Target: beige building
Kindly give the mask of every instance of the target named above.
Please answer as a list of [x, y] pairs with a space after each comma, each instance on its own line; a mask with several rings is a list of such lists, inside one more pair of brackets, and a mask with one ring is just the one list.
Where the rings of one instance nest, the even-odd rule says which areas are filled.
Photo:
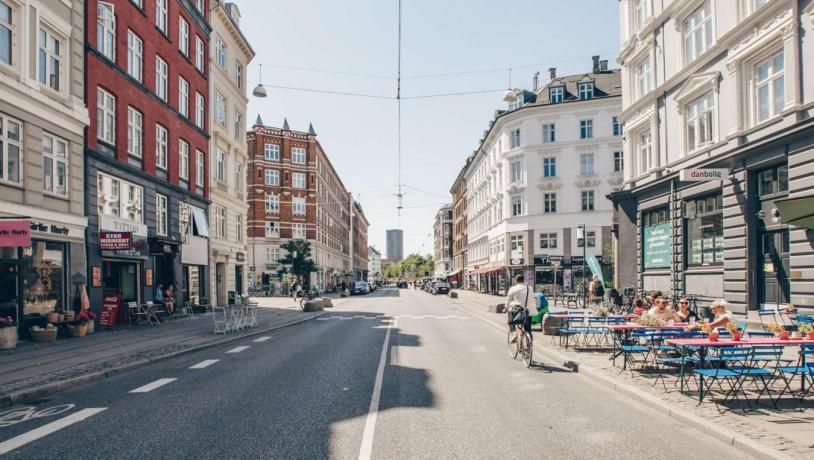
[[247, 231], [246, 166], [247, 162], [245, 132], [247, 103], [246, 88], [246, 69], [255, 54], [239, 28], [240, 14], [236, 5], [218, 0], [211, 16], [210, 60], [209, 73], [210, 95], [210, 183], [210, 276], [211, 299], [218, 305], [227, 304], [227, 292], [245, 293], [248, 278], [247, 247]]
[[19, 247], [0, 245], [0, 316], [15, 316], [22, 331], [44, 319], [40, 314], [70, 307], [73, 292], [71, 280], [74, 275], [87, 276], [85, 249], [85, 233], [86, 227], [83, 172], [83, 134], [88, 122], [88, 112], [83, 101], [84, 1], [0, 0], [0, 162], [0, 226], [7, 230], [11, 226], [30, 227], [31, 244], [16, 243]]

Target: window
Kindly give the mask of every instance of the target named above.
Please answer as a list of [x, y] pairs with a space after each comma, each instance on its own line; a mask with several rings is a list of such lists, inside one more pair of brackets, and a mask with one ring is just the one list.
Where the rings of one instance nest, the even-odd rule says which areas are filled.
[[129, 155], [139, 158], [142, 158], [143, 147], [142, 149], [143, 118], [142, 113], [132, 107], [128, 107], [128, 121], [127, 144], [127, 151]]
[[512, 196], [511, 199], [511, 216], [518, 216], [522, 214], [522, 197], [518, 196]]
[[279, 222], [265, 221], [265, 236], [268, 238], [275, 237], [273, 238], [279, 237]]
[[204, 43], [201, 38], [196, 35], [196, 59], [195, 61], [197, 70], [202, 73], [205, 71], [205, 50]]
[[265, 172], [265, 185], [270, 186], [280, 186], [280, 175], [278, 170], [266, 169]]
[[723, 217], [722, 194], [715, 195], [684, 202], [684, 216], [686, 220], [686, 230], [684, 246], [687, 252], [687, 266], [702, 266], [723, 263], [723, 251], [724, 247], [723, 236]]
[[292, 226], [292, 238], [297, 239], [306, 239], [306, 224], [302, 223], [293, 223]]
[[624, 159], [622, 151], [614, 151], [613, 154], [613, 167], [614, 172], [624, 172]]
[[545, 213], [557, 213], [557, 193], [543, 193], [543, 206], [544, 204], [543, 211]]
[[234, 139], [239, 141], [241, 139], [242, 135], [243, 128], [242, 113], [238, 111], [235, 111], [234, 126]]
[[595, 192], [592, 190], [582, 190], [581, 193], [582, 211], [592, 211], [595, 209], [594, 202]]
[[564, 99], [564, 88], [561, 86], [557, 87], [550, 87], [549, 90], [550, 95], [549, 102], [553, 104], [554, 103], [561, 103]]
[[132, 3], [136, 6], [141, 9], [143, 9], [143, 0], [131, 0]]
[[779, 193], [788, 192], [788, 167], [785, 165], [773, 168], [758, 173], [758, 195], [761, 197], [770, 196]]
[[197, 92], [196, 93], [196, 117], [195, 124], [197, 128], [203, 129], [205, 121], [205, 101], [204, 96]]
[[280, 157], [280, 152], [279, 145], [275, 144], [264, 144], [264, 159], [271, 161], [279, 161]]
[[156, 166], [161, 169], [166, 170], [167, 168], [167, 158], [168, 134], [167, 130], [163, 126], [156, 124]]
[[216, 37], [216, 61], [219, 67], [225, 70], [227, 67], [227, 52], [226, 45], [220, 37]]
[[[592, 230], [585, 230], [585, 234], [587, 241], [587, 247], [595, 247], [596, 243], [596, 232]], [[583, 238], [579, 237], [580, 231], [578, 227], [577, 232], [578, 237], [577, 240], [577, 247], [583, 247], [584, 243]]]
[[713, 38], [711, 14], [711, 1], [707, 0], [684, 21], [684, 43], [685, 65], [692, 62], [711, 46]]
[[68, 152], [68, 146], [67, 141], [43, 132], [43, 190], [47, 192], [63, 196], [67, 196], [68, 192], [67, 184]]
[[639, 98], [650, 92], [651, 76], [650, 57], [648, 56], [637, 64], [635, 73], [637, 81], [636, 84]]
[[242, 195], [244, 191], [243, 188], [243, 166], [240, 162], [235, 162], [234, 173], [234, 186], [237, 193]]
[[129, 75], [140, 82], [142, 81], [143, 69], [143, 42], [138, 36], [131, 31], [128, 31], [128, 39], [127, 70]]
[[215, 122], [224, 128], [226, 125], [226, 100], [224, 96], [220, 92], [216, 92], [215, 111]]
[[686, 127], [687, 153], [709, 144], [713, 141], [714, 101], [714, 94], [710, 90], [708, 93], [692, 102], [687, 105], [686, 110]]
[[302, 189], [306, 188], [306, 175], [303, 173], [292, 173], [292, 187]]
[[510, 148], [514, 149], [520, 147], [521, 143], [521, 132], [519, 128], [514, 130], [510, 131]]
[[241, 89], [243, 88], [243, 67], [241, 63], [236, 61], [235, 66], [235, 81], [238, 88]]
[[226, 209], [221, 206], [214, 206], [215, 227], [216, 231], [216, 237], [221, 239], [225, 239], [227, 234], [227, 224]]
[[196, 187], [203, 187], [205, 182], [205, 162], [204, 158], [205, 156], [203, 152], [199, 150], [196, 150]]
[[593, 125], [592, 120], [580, 120], [580, 139], [586, 139], [593, 138]]
[[618, 117], [614, 116], [612, 118], [612, 135], [615, 136], [620, 136], [622, 133], [622, 126], [618, 119]]
[[216, 149], [216, 179], [220, 182], [226, 182], [226, 153], [220, 149]]
[[240, 213], [236, 213], [236, 238], [238, 242], [242, 242], [244, 239], [244, 216]]
[[40, 28], [38, 35], [39, 39], [38, 48], [38, 79], [41, 84], [45, 85], [55, 91], [60, 92], [60, 86], [61, 64], [62, 58], [62, 41], [52, 33], [44, 28]]
[[189, 84], [184, 78], [179, 76], [179, 100], [178, 104], [179, 108], [179, 112], [185, 117], [189, 118]]
[[166, 236], [168, 233], [168, 210], [167, 197], [160, 194], [156, 194], [156, 233], [159, 235]]
[[108, 3], [99, 2], [97, 8], [97, 49], [106, 57], [110, 60], [115, 62], [116, 30], [116, 22], [113, 5]]
[[306, 164], [306, 150], [302, 148], [292, 148], [291, 150], [292, 162], [298, 164]]
[[579, 99], [583, 100], [590, 99], [594, 97], [594, 83], [590, 82], [591, 83], [582, 83], [578, 84], [578, 89]]
[[275, 195], [265, 195], [265, 213], [278, 213], [280, 204], [279, 196]]
[[97, 138], [102, 141], [106, 142], [110, 144], [115, 144], [115, 132], [116, 114], [115, 116], [116, 102], [115, 97], [101, 88], [97, 88]]
[[168, 95], [167, 81], [168, 75], [168, 67], [166, 62], [160, 57], [156, 55], [156, 77], [155, 90], [157, 95], [166, 102]]
[[650, 15], [651, 15], [649, 5], [650, 0], [636, 0], [636, 10], [637, 25], [640, 29]]
[[639, 169], [638, 173], [641, 175], [647, 172], [651, 169], [651, 152], [652, 136], [649, 131], [639, 135], [638, 140]]
[[189, 144], [185, 141], [179, 139], [179, 178], [183, 180], [188, 180], [189, 174]]
[[515, 183], [523, 181], [523, 166], [521, 161], [511, 162], [511, 182]]
[[552, 143], [556, 142], [556, 126], [553, 122], [548, 124], [543, 124], [543, 143]]
[[547, 157], [543, 159], [543, 173], [544, 177], [548, 178], [552, 177], [556, 177], [557, 173], [556, 168], [556, 157]]
[[540, 245], [540, 249], [554, 249], [558, 247], [558, 237], [557, 233], [540, 233], [539, 238]]
[[167, 33], [167, 28], [168, 0], [156, 0], [156, 27], [162, 32], [166, 35]]
[[143, 187], [115, 177], [102, 173], [97, 173], [97, 204], [99, 214], [120, 217], [137, 222], [143, 222]]
[[586, 154], [580, 154], [580, 175], [585, 176], [591, 176], [595, 174], [594, 165], [594, 153], [588, 153]]
[[292, 200], [292, 213], [295, 215], [306, 215], [306, 199], [303, 197], [294, 197]]
[[761, 122], [781, 113], [785, 102], [784, 73], [784, 53], [782, 51], [755, 65], [755, 114], [757, 122]]
[[184, 56], [189, 56], [189, 24], [181, 17], [179, 17], [179, 49]]
[[4, 1], [0, 1], [0, 63], [12, 66], [12, 48], [13, 44], [12, 40], [13, 32], [13, 11], [10, 5]]
[[279, 260], [280, 259], [279, 254], [279, 248], [274, 247], [276, 248], [266, 248], [266, 263], [269, 264], [276, 264]]

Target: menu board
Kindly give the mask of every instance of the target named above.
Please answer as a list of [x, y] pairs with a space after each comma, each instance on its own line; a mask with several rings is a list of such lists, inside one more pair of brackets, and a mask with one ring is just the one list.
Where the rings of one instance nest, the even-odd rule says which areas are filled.
[[670, 265], [671, 243], [670, 245], [671, 231], [670, 222], [644, 227], [644, 235], [643, 242], [644, 250], [643, 256], [645, 269], [652, 268], [668, 268]]
[[116, 321], [121, 305], [121, 296], [118, 294], [108, 294], [104, 296], [99, 321], [99, 326], [107, 326], [109, 327], [115, 325]]

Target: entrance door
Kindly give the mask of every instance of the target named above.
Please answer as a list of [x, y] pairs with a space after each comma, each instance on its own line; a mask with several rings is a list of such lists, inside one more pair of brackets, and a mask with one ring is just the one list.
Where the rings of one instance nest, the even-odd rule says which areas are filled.
[[16, 321], [18, 318], [17, 310], [18, 306], [18, 267], [16, 263], [0, 262], [0, 316], [7, 317], [11, 317]]
[[760, 303], [762, 308], [767, 308], [788, 304], [790, 299], [789, 264], [789, 231], [783, 230], [763, 232], [761, 236], [761, 249], [759, 257], [759, 271], [761, 280], [760, 289]]
[[243, 281], [243, 266], [235, 266], [235, 290], [238, 295], [243, 295], [243, 289], [242, 291]]
[[104, 261], [103, 272], [103, 288], [104, 292], [117, 293], [121, 294], [123, 303], [130, 302], [139, 302], [138, 292], [139, 282], [139, 264], [131, 262], [122, 262]]

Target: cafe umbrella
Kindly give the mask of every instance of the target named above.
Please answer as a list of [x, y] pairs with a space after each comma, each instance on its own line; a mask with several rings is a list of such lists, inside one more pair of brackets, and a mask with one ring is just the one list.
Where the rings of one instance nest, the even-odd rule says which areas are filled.
[[782, 223], [799, 227], [810, 229], [814, 229], [814, 195], [804, 196], [806, 197], [791, 198], [774, 201], [774, 203], [779, 213], [779, 218]]

